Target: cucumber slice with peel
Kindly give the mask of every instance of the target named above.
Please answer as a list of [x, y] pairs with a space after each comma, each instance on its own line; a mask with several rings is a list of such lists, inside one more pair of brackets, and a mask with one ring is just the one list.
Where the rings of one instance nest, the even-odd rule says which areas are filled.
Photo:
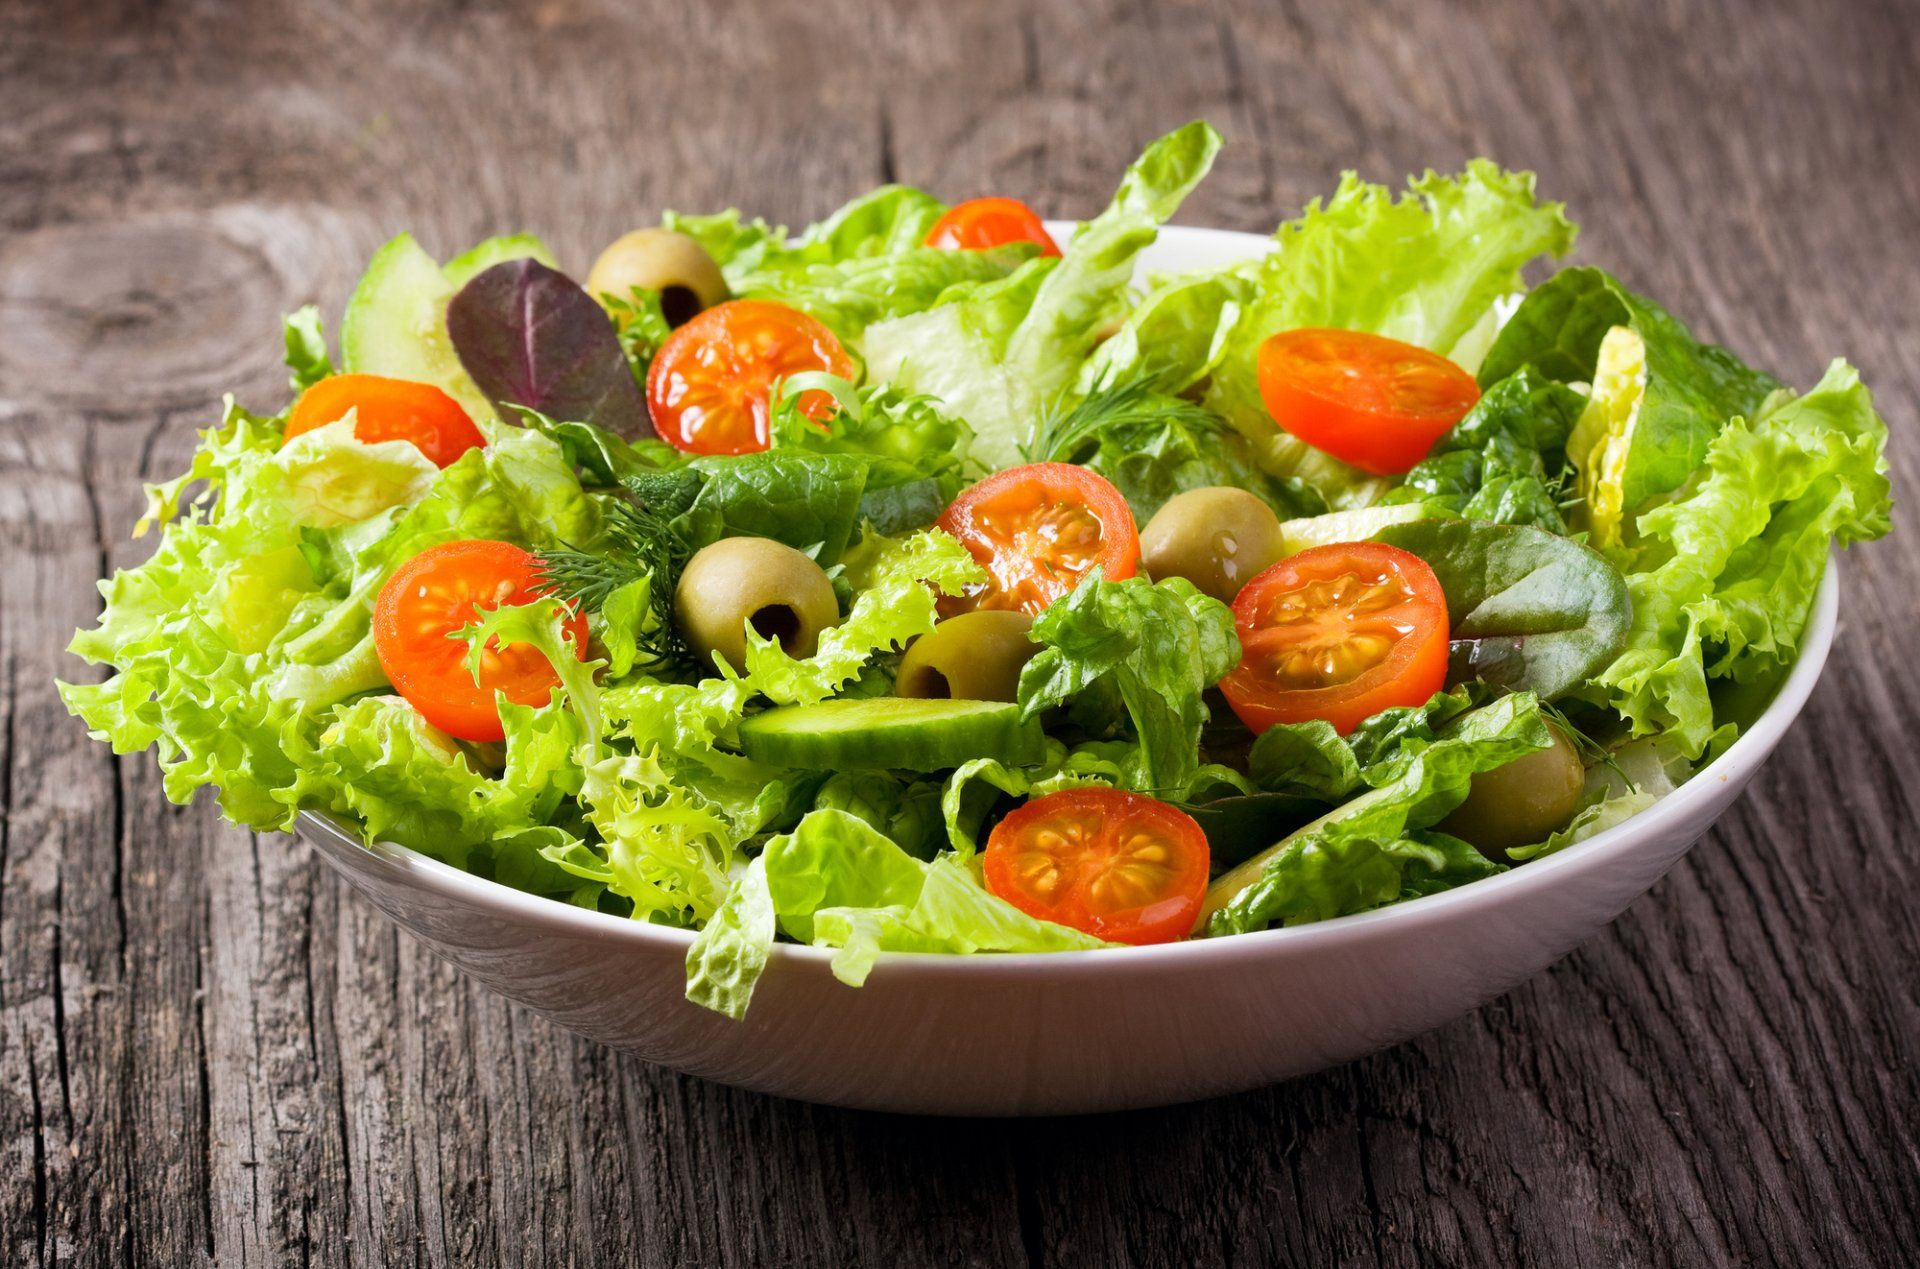
[[740, 745], [749, 758], [772, 765], [820, 770], [884, 769], [930, 771], [950, 769], [975, 758], [996, 758], [1010, 765], [1032, 764], [1044, 758], [1045, 739], [1038, 720], [1022, 720], [1017, 704], [982, 701], [877, 697], [833, 700], [813, 705], [779, 707], [747, 718], [739, 726]]
[[531, 257], [550, 263], [551, 254], [540, 240], [530, 235], [488, 239], [443, 268], [405, 232], [387, 243], [375, 254], [346, 307], [340, 333], [344, 370], [432, 384], [451, 395], [484, 430], [497, 418], [493, 406], [468, 375], [449, 339], [445, 317], [447, 304], [462, 284], [484, 269], [507, 260]]

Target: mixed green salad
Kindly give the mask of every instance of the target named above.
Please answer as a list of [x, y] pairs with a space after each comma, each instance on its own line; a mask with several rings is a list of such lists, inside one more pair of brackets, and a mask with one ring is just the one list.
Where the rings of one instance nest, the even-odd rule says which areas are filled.
[[1831, 547], [1889, 531], [1884, 422], [1844, 360], [1802, 391], [1748, 367], [1597, 267], [1563, 268], [1528, 288], [1522, 269], [1571, 250], [1576, 229], [1527, 175], [1479, 161], [1395, 193], [1352, 176], [1276, 230], [1266, 254], [1218, 269], [1139, 277], [1136, 262], [1214, 162], [1219, 134], [1196, 122], [1151, 144], [1101, 213], [1057, 240], [1024, 203], [883, 186], [797, 234], [736, 213], [678, 214], [619, 239], [577, 284], [537, 237], [495, 238], [442, 265], [405, 234], [380, 249], [345, 309], [336, 355], [311, 307], [285, 321], [294, 403], [266, 414], [230, 402], [183, 474], [148, 490], [153, 557], [104, 581], [105, 611], [71, 649], [109, 674], [61, 688], [68, 706], [120, 754], [154, 748], [175, 802], [211, 786], [232, 821], [278, 831], [312, 810], [494, 881], [573, 905], [689, 930], [688, 997], [737, 1017], [778, 939], [831, 947], [835, 975], [857, 986], [882, 952], [1048, 951], [1221, 936], [1356, 913], [1521, 867], [1641, 811], [1726, 748], [1792, 665]]

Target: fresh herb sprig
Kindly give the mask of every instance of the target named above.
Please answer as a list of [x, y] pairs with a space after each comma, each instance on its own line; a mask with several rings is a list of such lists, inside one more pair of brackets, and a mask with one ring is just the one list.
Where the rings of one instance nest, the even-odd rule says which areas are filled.
[[601, 613], [609, 598], [622, 588], [645, 581], [649, 616], [634, 633], [637, 667], [656, 674], [681, 674], [693, 670], [698, 662], [678, 631], [672, 607], [675, 587], [693, 551], [673, 522], [696, 498], [703, 479], [697, 472], [683, 470], [627, 476], [621, 493], [606, 500], [604, 534], [600, 549], [591, 552], [567, 546], [536, 553], [542, 583], [582, 612]]
[[1148, 379], [1133, 379], [1114, 384], [1098, 382], [1087, 395], [1067, 410], [1053, 409], [1046, 414], [1025, 452], [1029, 461], [1075, 461], [1105, 433], [1123, 434], [1131, 429], [1172, 423], [1205, 433], [1219, 432], [1225, 425], [1221, 419], [1195, 402], [1157, 391]]

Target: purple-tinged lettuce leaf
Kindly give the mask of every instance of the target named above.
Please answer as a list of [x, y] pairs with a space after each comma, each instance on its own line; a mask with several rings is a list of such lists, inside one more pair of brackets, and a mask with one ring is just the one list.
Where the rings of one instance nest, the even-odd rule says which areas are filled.
[[556, 420], [590, 423], [627, 439], [654, 435], [648, 411], [607, 312], [567, 276], [533, 259], [517, 259], [489, 267], [468, 281], [448, 304], [446, 328], [463, 366], [483, 392], [498, 405], [527, 407]]

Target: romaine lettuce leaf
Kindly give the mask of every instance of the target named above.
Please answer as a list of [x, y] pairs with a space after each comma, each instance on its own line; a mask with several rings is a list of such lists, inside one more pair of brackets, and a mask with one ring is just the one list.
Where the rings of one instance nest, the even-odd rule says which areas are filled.
[[1034, 259], [1003, 280], [955, 287], [926, 312], [870, 326], [864, 343], [871, 375], [935, 397], [974, 428], [976, 457], [993, 468], [1018, 464], [1041, 416], [1071, 390], [1106, 325], [1124, 317], [1136, 257], [1156, 239], [1158, 227], [1208, 171], [1221, 139], [1206, 123], [1193, 123], [1153, 143], [1127, 173], [1109, 208], [1077, 230], [1061, 257]]
[[774, 838], [743, 872], [716, 917], [701, 931], [688, 955], [688, 998], [732, 1017], [744, 1016], [755, 980], [769, 956], [776, 927], [798, 941], [839, 949], [831, 962], [834, 975], [851, 986], [862, 985], [882, 950], [963, 953], [982, 951], [1032, 952], [1097, 948], [1105, 945], [1091, 936], [1029, 916], [988, 892], [967, 863], [949, 854], [923, 864], [866, 821], [840, 810], [822, 809], [808, 813], [791, 833]]
[[1520, 270], [1533, 258], [1569, 251], [1576, 235], [1560, 204], [1537, 202], [1532, 174], [1506, 172], [1486, 160], [1475, 160], [1456, 178], [1429, 173], [1412, 181], [1401, 199], [1348, 173], [1330, 200], [1310, 203], [1302, 216], [1279, 227], [1277, 251], [1230, 271], [1254, 287], [1229, 337], [1226, 354], [1211, 377], [1206, 403], [1246, 434], [1264, 465], [1276, 475], [1304, 477], [1338, 507], [1362, 506], [1380, 496], [1385, 484], [1297, 440], [1275, 425], [1258, 391], [1256, 360], [1260, 345], [1272, 334], [1298, 327], [1335, 327], [1362, 330], [1402, 340], [1447, 355], [1491, 310], [1496, 299], [1524, 288]]

